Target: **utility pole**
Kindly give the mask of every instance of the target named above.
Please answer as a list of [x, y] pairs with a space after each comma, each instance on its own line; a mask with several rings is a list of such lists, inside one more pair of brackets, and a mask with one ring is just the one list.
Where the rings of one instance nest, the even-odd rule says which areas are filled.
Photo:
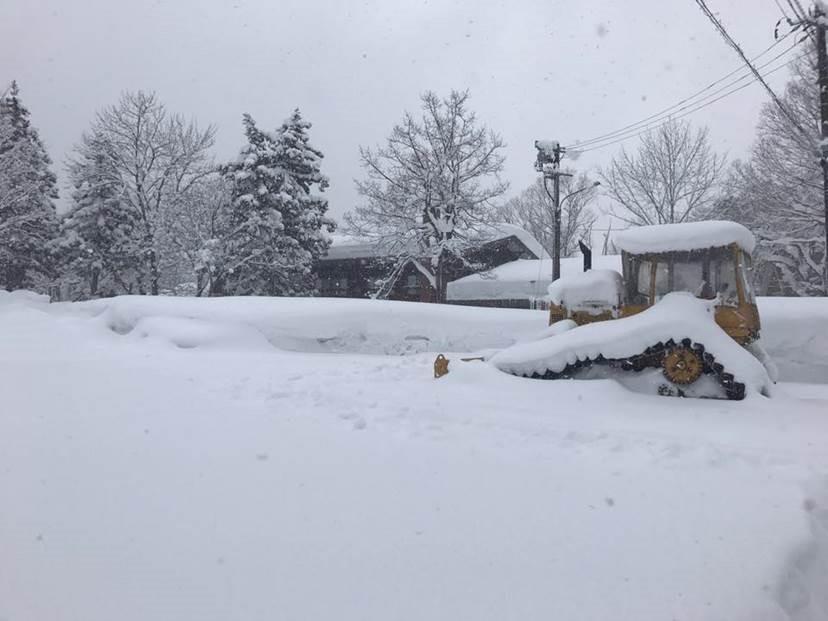
[[553, 281], [560, 279], [561, 241], [561, 215], [560, 192], [560, 172], [559, 167], [562, 154], [559, 145], [555, 151], [556, 160], [555, 165], [556, 169], [553, 174], [553, 185], [554, 224], [553, 261]]
[[828, 59], [826, 55], [826, 26], [825, 21], [828, 17], [822, 12], [821, 4], [817, 2], [814, 6], [814, 17], [813, 21], [816, 31], [818, 82], [820, 98], [820, 163], [823, 175], [823, 201], [825, 221], [825, 228], [824, 233], [826, 245], [823, 261], [823, 284], [826, 296], [828, 293]]
[[[553, 254], [553, 281], [558, 280], [560, 276], [561, 244], [561, 211], [560, 188], [560, 176], [572, 176], [572, 174], [560, 172], [560, 162], [566, 150], [556, 141], [535, 141], [535, 147], [538, 152], [535, 167], [543, 176], [544, 189], [552, 200], [554, 213], [552, 214], [554, 223]], [[547, 185], [549, 179], [553, 179], [553, 191], [550, 195]]]

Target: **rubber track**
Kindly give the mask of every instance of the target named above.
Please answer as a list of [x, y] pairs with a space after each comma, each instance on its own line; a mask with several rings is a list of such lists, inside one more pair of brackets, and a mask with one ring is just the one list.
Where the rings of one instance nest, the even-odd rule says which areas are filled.
[[628, 358], [614, 359], [608, 359], [600, 355], [594, 359], [588, 359], [569, 364], [560, 373], [549, 370], [542, 374], [523, 375], [532, 379], [571, 379], [577, 372], [594, 364], [604, 365], [627, 372], [639, 372], [647, 368], [661, 368], [663, 359], [667, 351], [679, 346], [692, 349], [699, 354], [703, 362], [703, 374], [715, 376], [729, 400], [742, 400], [745, 395], [745, 384], [735, 381], [733, 374], [727, 372], [711, 353], [707, 352], [702, 343], [693, 343], [690, 339], [686, 338], [677, 343], [671, 339], [664, 343], [660, 342], [648, 348], [640, 354]]

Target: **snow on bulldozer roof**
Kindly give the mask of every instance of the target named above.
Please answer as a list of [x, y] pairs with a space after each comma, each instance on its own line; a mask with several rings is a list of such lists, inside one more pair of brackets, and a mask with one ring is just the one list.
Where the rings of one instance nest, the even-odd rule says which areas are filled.
[[595, 360], [600, 355], [607, 359], [625, 359], [642, 353], [649, 347], [672, 340], [677, 343], [686, 338], [703, 345], [728, 372], [733, 374], [736, 381], [744, 384], [748, 392], [770, 394], [771, 381], [765, 368], [754, 356], [728, 336], [715, 322], [712, 304], [683, 291], [666, 294], [662, 300], [645, 311], [626, 318], [583, 325], [560, 334], [536, 341], [518, 344], [501, 351], [490, 359], [490, 363], [502, 371], [516, 375], [530, 376], [534, 373], [543, 374], [547, 371], [561, 372], [569, 365], [578, 361]]
[[620, 303], [621, 292], [623, 287], [621, 274], [614, 270], [599, 269], [579, 273], [566, 277], [561, 278], [551, 283], [548, 288], [548, 295], [551, 302], [558, 305], [563, 305], [572, 310], [578, 310], [584, 305], [597, 302], [617, 307]]
[[755, 238], [749, 230], [740, 224], [729, 221], [700, 221], [693, 222], [634, 227], [618, 233], [615, 238], [615, 245], [620, 249], [631, 254], [640, 254], [698, 250], [710, 248], [727, 246], [734, 243], [748, 253], [752, 253], [755, 245]]

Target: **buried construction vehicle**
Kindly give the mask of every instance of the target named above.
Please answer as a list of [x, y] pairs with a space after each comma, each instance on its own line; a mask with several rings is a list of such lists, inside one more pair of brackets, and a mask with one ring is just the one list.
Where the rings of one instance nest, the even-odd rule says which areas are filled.
[[[621, 250], [623, 275], [611, 270], [596, 270], [553, 282], [549, 289], [549, 328], [536, 340], [515, 345], [483, 358], [499, 370], [515, 375], [537, 379], [578, 379], [613, 378], [636, 390], [664, 395], [742, 399], [748, 389], [768, 395], [774, 371], [759, 342], [760, 318], [750, 284], [751, 256], [755, 242], [751, 232], [734, 222], [710, 221], [639, 227], [618, 233], [615, 244]], [[448, 361], [442, 357], [435, 366], [435, 377], [448, 373]]]

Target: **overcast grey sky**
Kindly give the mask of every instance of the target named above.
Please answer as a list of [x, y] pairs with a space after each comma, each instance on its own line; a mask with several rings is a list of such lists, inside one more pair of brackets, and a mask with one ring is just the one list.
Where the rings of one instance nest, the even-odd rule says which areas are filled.
[[[514, 193], [533, 181], [534, 138], [557, 138], [565, 144], [609, 132], [666, 108], [740, 65], [738, 59], [691, 0], [454, 0], [369, 0], [365, 2], [297, 0], [0, 0], [0, 84], [17, 78], [24, 99], [62, 177], [65, 156], [100, 107], [114, 103], [123, 89], [155, 90], [170, 109], [218, 126], [216, 156], [224, 159], [235, 155], [242, 142], [241, 114], [249, 111], [263, 127], [274, 128], [298, 105], [313, 125], [312, 140], [325, 154], [324, 171], [332, 178], [328, 196], [336, 218], [358, 201], [352, 180], [360, 175], [358, 145], [379, 143], [405, 110], [417, 108], [419, 93], [429, 88], [443, 94], [454, 88], [469, 88], [478, 118], [503, 135], [508, 144], [506, 176]], [[689, 117], [696, 123], [709, 125], [715, 147], [736, 157], [747, 153], [765, 92], [756, 84]], [[707, 0], [750, 56], [773, 43], [773, 27], [780, 14], [773, 0]], [[582, 171], [601, 164], [618, 149], [617, 145], [570, 163]], [[785, 70], [770, 78], [776, 89], [784, 85]]]

